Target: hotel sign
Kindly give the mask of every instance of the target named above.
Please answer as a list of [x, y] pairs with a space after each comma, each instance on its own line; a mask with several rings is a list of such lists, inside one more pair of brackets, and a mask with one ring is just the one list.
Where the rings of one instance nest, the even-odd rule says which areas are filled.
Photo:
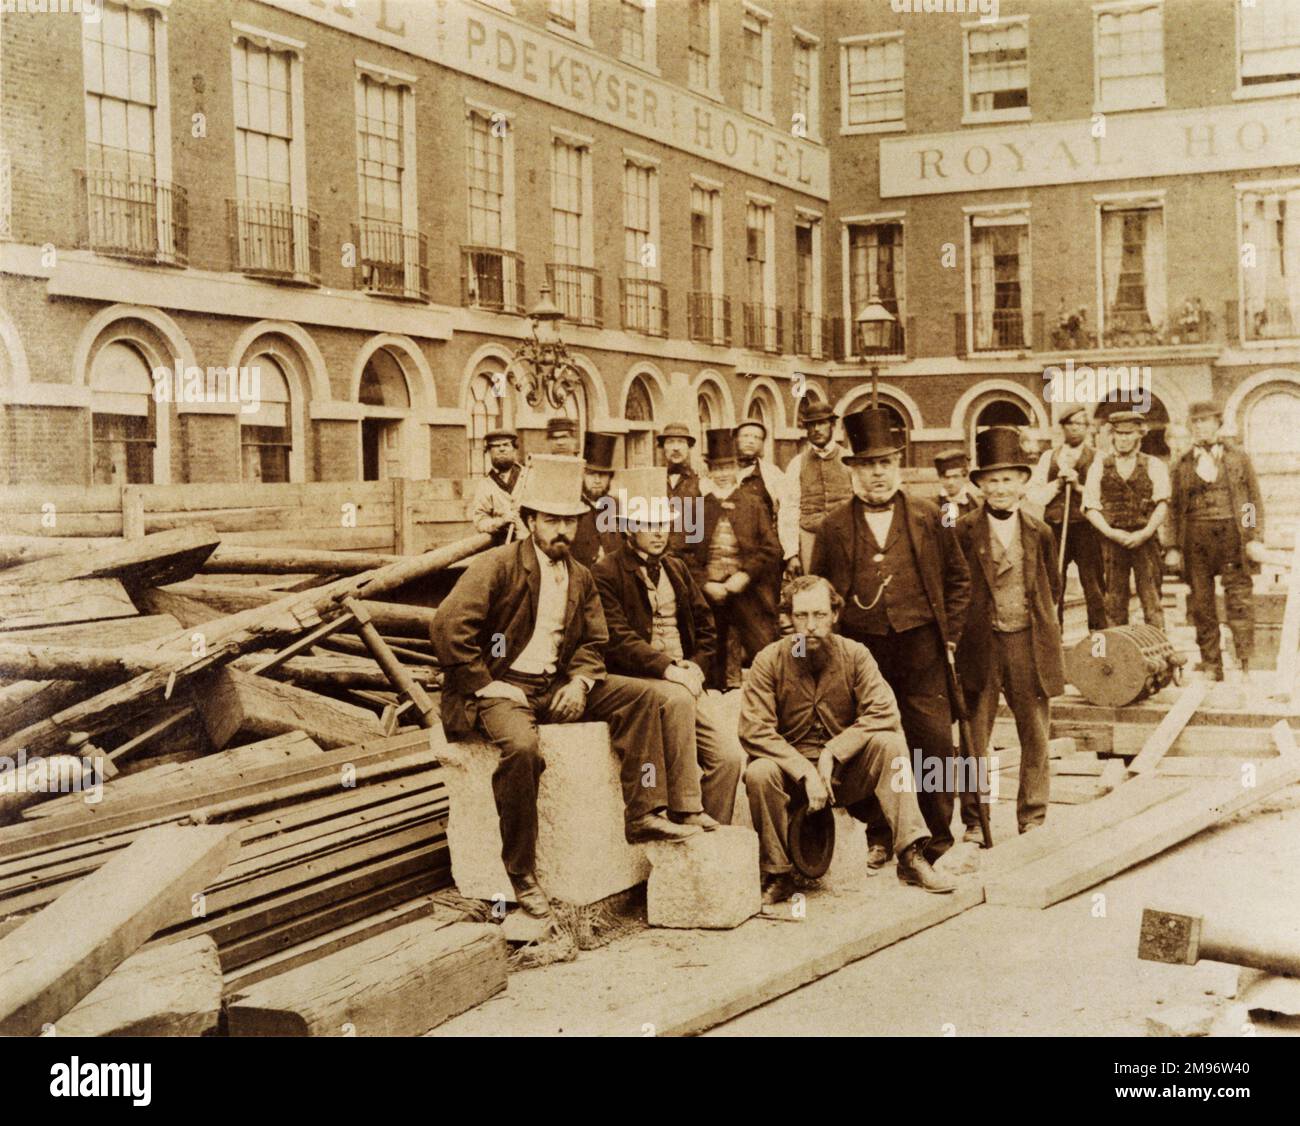
[[550, 32], [543, 31], [470, 0], [439, 0], [414, 4], [395, 0], [262, 0], [265, 3], [519, 93], [825, 201], [829, 198], [829, 157], [825, 148], [757, 121]]
[[1230, 171], [1300, 164], [1300, 97], [1183, 111], [1101, 115], [1089, 120], [1022, 125], [880, 140], [880, 194], [882, 198], [1030, 187], [1044, 185]]

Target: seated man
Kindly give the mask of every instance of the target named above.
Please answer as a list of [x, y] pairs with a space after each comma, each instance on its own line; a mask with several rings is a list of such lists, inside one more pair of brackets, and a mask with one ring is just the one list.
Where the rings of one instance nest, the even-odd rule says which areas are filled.
[[713, 615], [685, 562], [667, 553], [674, 521], [669, 504], [667, 472], [661, 467], [624, 471], [619, 496], [624, 544], [592, 567], [610, 635], [604, 658], [609, 672], [648, 679], [667, 692], [691, 695], [695, 703], [697, 756], [702, 773], [702, 799], [705, 813], [721, 824], [730, 824], [745, 758], [734, 731], [724, 728], [717, 715], [717, 698], [704, 693], [705, 671], [713, 661], [716, 643]]
[[797, 786], [802, 786], [810, 809], [816, 811], [834, 800], [865, 822], [873, 794], [890, 828], [898, 858], [897, 874], [900, 881], [936, 893], [952, 892], [955, 884], [930, 866], [923, 854], [930, 835], [920, 809], [897, 704], [866, 646], [832, 632], [844, 601], [824, 577], [805, 575], [790, 582], [784, 599], [796, 632], [765, 647], [754, 662], [743, 689], [739, 729], [741, 743], [751, 758], [744, 774], [754, 825], [760, 836], [760, 867], [764, 877], [763, 902], [768, 905], [788, 899], [794, 890], [788, 847], [789, 806]]
[[582, 464], [578, 458], [533, 457], [518, 504], [530, 536], [517, 543], [493, 548], [475, 558], [442, 604], [431, 628], [432, 641], [444, 675], [441, 697], [442, 723], [449, 739], [479, 730], [502, 752], [492, 783], [502, 834], [502, 857], [519, 905], [532, 916], [549, 916], [549, 903], [534, 874], [538, 824], [536, 804], [539, 778], [545, 765], [539, 753], [538, 722], [605, 721], [620, 759], [628, 841], [682, 840], [709, 824], [702, 812], [699, 768], [695, 758], [694, 709], [689, 695], [656, 693], [650, 681], [607, 674], [601, 654], [608, 634], [591, 572], [569, 556], [579, 514]]

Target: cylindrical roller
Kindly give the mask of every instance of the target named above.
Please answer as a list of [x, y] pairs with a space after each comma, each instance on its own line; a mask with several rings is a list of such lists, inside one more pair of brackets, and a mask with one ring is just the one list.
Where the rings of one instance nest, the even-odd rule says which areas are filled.
[[1157, 692], [1172, 681], [1182, 659], [1161, 631], [1148, 624], [1111, 627], [1088, 635], [1065, 653], [1066, 677], [1089, 702], [1102, 706], [1117, 707], [1128, 706]]

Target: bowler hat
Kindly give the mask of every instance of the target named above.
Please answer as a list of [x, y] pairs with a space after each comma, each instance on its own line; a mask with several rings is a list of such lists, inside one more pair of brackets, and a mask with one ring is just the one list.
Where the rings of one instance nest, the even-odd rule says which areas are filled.
[[934, 459], [935, 468], [940, 475], [945, 474], [951, 470], [959, 468], [965, 470], [969, 464], [969, 459], [965, 451], [959, 448], [950, 448], [939, 452]]
[[976, 466], [970, 470], [970, 477], [977, 482], [980, 475], [995, 470], [1013, 468], [1031, 472], [1031, 468], [1025, 460], [1019, 429], [1007, 426], [995, 426], [977, 433], [975, 440]]
[[518, 508], [561, 517], [577, 517], [588, 511], [588, 506], [582, 501], [583, 461], [576, 457], [534, 454], [529, 458], [518, 500]]
[[829, 869], [833, 856], [835, 841], [835, 823], [833, 807], [828, 803], [819, 810], [811, 811], [804, 798], [792, 812], [788, 825], [788, 850], [793, 865], [798, 872], [807, 879], [818, 879]]
[[737, 461], [738, 457], [734, 431], [729, 428], [713, 428], [707, 430], [705, 434], [706, 442], [705, 460], [710, 464], [714, 464], [728, 461]]
[[584, 463], [587, 469], [614, 472], [613, 459], [617, 435], [589, 431], [584, 435], [583, 452]]
[[549, 418], [547, 425], [547, 437], [551, 438], [563, 433], [577, 433], [578, 425], [576, 420], [565, 416]]
[[682, 438], [686, 440], [690, 448], [696, 444], [696, 439], [685, 423], [677, 422], [667, 423], [664, 428], [656, 437], [656, 442], [661, 448], [667, 438]]
[[497, 441], [511, 441], [517, 445], [518, 440], [516, 432], [508, 429], [498, 429], [487, 432], [483, 438], [485, 445], [489, 445]]
[[832, 421], [837, 418], [835, 411], [823, 400], [818, 396], [808, 393], [800, 399], [798, 410], [798, 420], [800, 425], [806, 428], [817, 422]]
[[867, 408], [843, 416], [843, 427], [851, 449], [842, 459], [845, 464], [858, 464], [870, 458], [880, 457], [899, 452], [904, 448], [899, 432], [893, 428], [893, 415], [883, 408]]
[[765, 439], [768, 433], [767, 427], [765, 423], [759, 419], [753, 418], [747, 418], [738, 423], [734, 428], [733, 433], [738, 434], [743, 427], [752, 426], [759, 428], [762, 432]]
[[1146, 425], [1142, 415], [1134, 411], [1121, 411], [1112, 413], [1106, 421], [1112, 429], [1139, 429]]
[[1199, 401], [1192, 404], [1189, 411], [1189, 421], [1195, 421], [1201, 418], [1212, 417], [1222, 419], [1222, 411], [1213, 401]]
[[1088, 421], [1088, 414], [1086, 405], [1081, 405], [1067, 406], [1058, 418], [1058, 422], [1062, 425], [1081, 413], [1084, 417], [1084, 422]]

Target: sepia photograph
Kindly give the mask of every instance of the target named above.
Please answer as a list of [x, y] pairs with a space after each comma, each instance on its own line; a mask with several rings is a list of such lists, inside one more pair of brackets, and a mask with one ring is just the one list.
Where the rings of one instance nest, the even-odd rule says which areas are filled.
[[[999, 1040], [1049, 1040], [1076, 1070], [1033, 1078], [1047, 1098], [1077, 1081], [1081, 1107], [1131, 1100], [1239, 1101], [1286, 1072], [1250, 1064], [1300, 1023], [1300, 0], [0, 0], [0, 1035], [35, 1042], [18, 1094], [171, 1107], [162, 1085], [277, 1064], [232, 1041], [270, 1037], [396, 1040], [418, 1083], [422, 1038], [878, 1038], [915, 1041], [935, 1066], [1014, 1070]], [[333, 1066], [305, 1044], [277, 1065]]]

